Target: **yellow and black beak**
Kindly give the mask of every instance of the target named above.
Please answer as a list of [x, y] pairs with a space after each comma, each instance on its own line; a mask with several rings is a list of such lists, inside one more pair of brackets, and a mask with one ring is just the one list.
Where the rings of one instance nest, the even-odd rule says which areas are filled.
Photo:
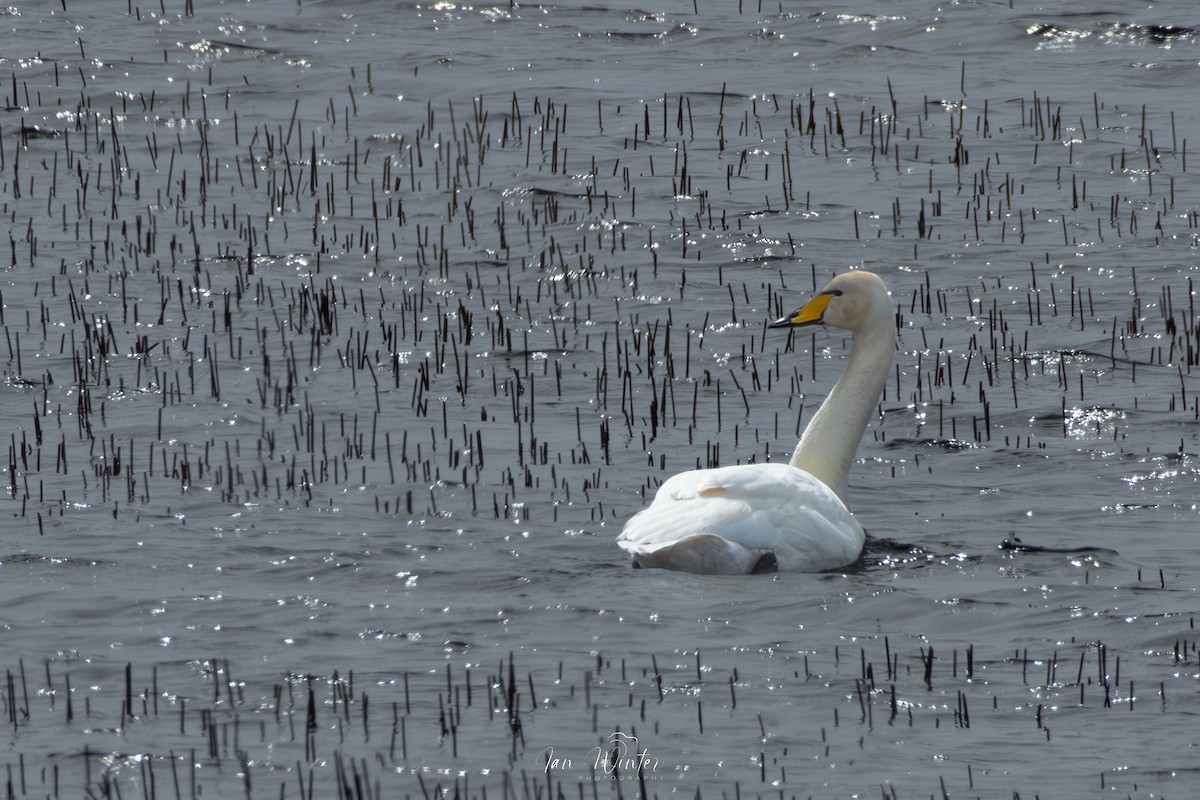
[[797, 327], [821, 323], [826, 309], [833, 298], [842, 295], [841, 290], [830, 290], [819, 294], [814, 297], [798, 310], [791, 314], [781, 318], [770, 324], [770, 328]]

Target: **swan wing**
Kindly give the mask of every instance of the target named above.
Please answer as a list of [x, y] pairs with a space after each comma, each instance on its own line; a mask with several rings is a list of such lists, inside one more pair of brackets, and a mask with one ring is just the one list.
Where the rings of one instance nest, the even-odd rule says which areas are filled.
[[861, 551], [864, 537], [861, 527], [832, 490], [807, 472], [783, 464], [763, 464], [690, 471], [673, 476], [660, 487], [652, 504], [629, 520], [617, 542], [624, 550], [650, 565], [699, 572], [749, 572], [762, 554], [773, 552], [781, 569], [818, 571], [842, 566], [854, 560]]

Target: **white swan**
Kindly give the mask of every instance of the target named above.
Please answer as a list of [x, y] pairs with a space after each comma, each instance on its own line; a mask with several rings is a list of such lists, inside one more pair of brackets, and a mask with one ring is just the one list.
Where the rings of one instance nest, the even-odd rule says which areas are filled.
[[848, 472], [862, 435], [878, 403], [893, 360], [896, 336], [893, 310], [885, 283], [876, 275], [862, 270], [839, 274], [798, 311], [775, 322], [769, 327], [795, 327], [824, 324], [852, 331], [852, 349], [844, 372], [807, 426], [789, 464], [753, 464], [689, 471], [675, 475], [661, 485], [652, 504], [629, 519], [616, 543], [633, 557], [634, 566], [672, 569], [696, 573], [735, 574], [784, 570], [819, 571], [845, 566], [860, 556], [866, 536], [843, 500]]

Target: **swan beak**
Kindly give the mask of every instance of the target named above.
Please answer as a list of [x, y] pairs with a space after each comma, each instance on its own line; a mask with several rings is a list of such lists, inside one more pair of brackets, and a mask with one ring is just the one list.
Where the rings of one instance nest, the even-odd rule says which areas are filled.
[[840, 291], [822, 292], [815, 296], [796, 312], [770, 323], [769, 327], [774, 328], [803, 326], [821, 323], [825, 310], [832, 299], [841, 293]]

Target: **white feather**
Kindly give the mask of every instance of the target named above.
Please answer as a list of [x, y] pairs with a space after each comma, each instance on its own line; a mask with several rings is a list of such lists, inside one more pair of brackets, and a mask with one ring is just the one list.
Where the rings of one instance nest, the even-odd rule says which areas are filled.
[[755, 464], [686, 472], [673, 476], [660, 487], [652, 504], [629, 520], [617, 542], [643, 566], [682, 569], [693, 572], [740, 575], [751, 571], [762, 556], [772, 551], [780, 569], [810, 571], [833, 569], [853, 561], [862, 550], [864, 530], [834, 492], [812, 475], [786, 464]]

